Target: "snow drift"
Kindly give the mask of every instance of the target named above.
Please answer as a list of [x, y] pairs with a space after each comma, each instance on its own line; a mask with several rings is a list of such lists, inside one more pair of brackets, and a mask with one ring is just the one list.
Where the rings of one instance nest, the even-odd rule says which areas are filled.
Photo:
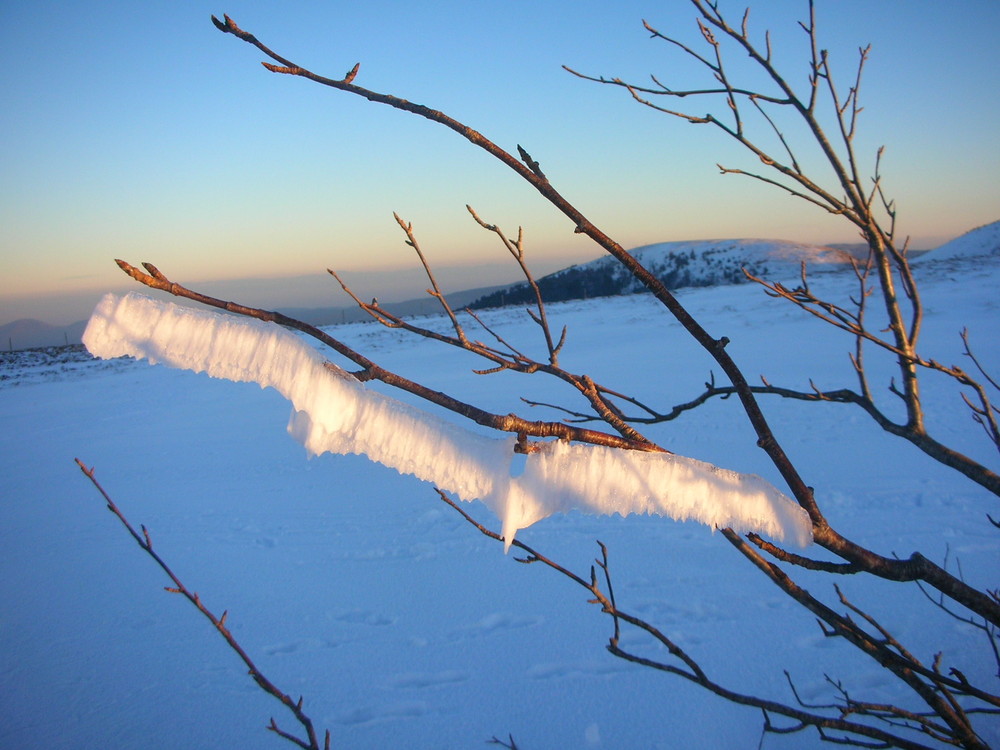
[[967, 258], [981, 258], [985, 261], [991, 258], [1000, 257], [1000, 220], [973, 229], [929, 252], [915, 258], [913, 262], [933, 262], [945, 260], [959, 260]]
[[522, 474], [511, 476], [515, 437], [499, 438], [476, 432], [369, 389], [288, 330], [272, 323], [185, 307], [133, 293], [120, 297], [109, 293], [98, 303], [82, 339], [89, 352], [100, 358], [129, 356], [238, 382], [252, 382], [275, 389], [291, 402], [294, 410], [287, 430], [311, 453], [359, 454], [396, 470], [430, 482], [465, 501], [481, 500], [500, 518], [507, 549], [517, 531], [555, 513], [575, 510], [600, 514], [652, 514], [762, 534], [801, 546], [811, 543], [810, 521], [803, 510], [765, 480], [673, 454], [639, 452], [558, 441], [544, 443], [527, 457]]

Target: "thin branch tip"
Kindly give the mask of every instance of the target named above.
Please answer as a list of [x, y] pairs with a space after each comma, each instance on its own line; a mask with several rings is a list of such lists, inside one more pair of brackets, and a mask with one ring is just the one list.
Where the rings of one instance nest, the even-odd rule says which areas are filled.
[[[213, 13], [211, 16], [211, 20], [217, 29], [224, 33], [230, 33], [230, 29], [228, 28], [227, 24], [220, 21]], [[228, 16], [224, 16], [228, 20]]]

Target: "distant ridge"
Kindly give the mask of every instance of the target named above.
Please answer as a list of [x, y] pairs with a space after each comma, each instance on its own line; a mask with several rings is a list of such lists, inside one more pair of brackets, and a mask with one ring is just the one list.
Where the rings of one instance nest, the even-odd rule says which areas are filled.
[[[657, 243], [636, 248], [629, 252], [672, 289], [739, 283], [747, 281], [740, 267], [745, 266], [751, 273], [772, 279], [790, 281], [797, 277], [803, 260], [814, 268], [833, 270], [843, 267], [851, 257], [865, 258], [868, 246], [858, 243], [821, 245], [774, 240], [748, 239], [730, 239]], [[547, 302], [636, 293], [640, 290], [637, 282], [609, 255], [590, 262], [572, 266], [542, 277], [537, 281]], [[15, 350], [79, 344], [87, 320], [58, 327], [35, 319], [21, 319], [0, 326], [0, 349]], [[1000, 259], [1000, 220], [974, 229], [932, 250], [912, 253], [910, 258], [919, 263], [977, 258]], [[525, 283], [458, 291], [445, 296], [454, 308], [470, 307], [477, 308], [525, 304], [533, 299]], [[311, 308], [278, 306], [279, 311], [313, 325], [325, 326], [371, 319], [355, 306]], [[439, 313], [440, 307], [436, 300], [428, 296], [395, 303], [384, 303], [385, 309], [405, 317]]]
[[[311, 325], [321, 326], [372, 320], [371, 316], [356, 305], [344, 307], [298, 308], [283, 307], [278, 309], [279, 312]], [[422, 297], [391, 303], [381, 303], [381, 307], [389, 312], [402, 317], [439, 314], [443, 311], [439, 302], [428, 294]], [[488, 286], [475, 289], [461, 291], [445, 294], [445, 298], [453, 309], [462, 309], [476, 299], [506, 287], [502, 286]]]
[[[55, 326], [36, 319], [19, 319], [0, 327], [0, 347], [4, 350], [18, 350], [80, 344], [88, 321], [84, 320], [64, 326]], [[313, 326], [322, 326], [373, 320], [370, 316], [354, 304], [346, 307], [321, 307], [317, 308], [279, 307], [277, 311]], [[428, 295], [423, 297], [391, 303], [383, 303], [382, 307], [389, 312], [404, 317], [438, 314], [443, 311], [438, 301]], [[477, 298], [501, 288], [497, 286], [487, 286], [444, 295], [454, 309], [461, 309]], [[175, 299], [164, 294], [163, 298], [182, 304], [193, 304], [181, 299]], [[150, 290], [142, 289], [139, 293], [150, 294]]]
[[86, 321], [81, 321], [65, 326], [56, 326], [34, 319], [19, 319], [0, 327], [0, 346], [5, 350], [23, 349], [80, 344]]
[[[849, 263], [854, 246], [835, 247], [777, 240], [745, 239], [727, 239], [671, 242], [646, 245], [629, 252], [670, 289], [742, 283], [747, 281], [742, 269], [746, 268], [751, 274], [775, 278], [798, 275], [802, 261], [814, 267], [840, 268]], [[538, 279], [538, 284], [544, 298], [549, 302], [628, 294], [642, 291], [639, 282], [612, 257], [608, 256], [586, 263], [575, 265]], [[528, 303], [533, 297], [527, 283], [519, 283], [478, 298], [470, 307], [479, 308]]]
[[921, 256], [919, 260], [923, 262], [928, 262], [978, 257], [990, 257], [1000, 259], [1000, 220], [976, 228], [956, 238]]

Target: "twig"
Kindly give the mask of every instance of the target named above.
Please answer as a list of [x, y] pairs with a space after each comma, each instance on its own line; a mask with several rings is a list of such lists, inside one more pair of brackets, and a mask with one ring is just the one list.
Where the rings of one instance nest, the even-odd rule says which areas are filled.
[[320, 329], [277, 312], [263, 310], [222, 300], [189, 289], [170, 280], [152, 264], [144, 262], [147, 274], [121, 259], [115, 262], [130, 276], [144, 285], [230, 312], [274, 323], [300, 331], [314, 338], [363, 368], [365, 374], [358, 379], [374, 379], [413, 394], [424, 400], [461, 415], [476, 423], [502, 432], [521, 433], [537, 437], [554, 437], [581, 442], [633, 450], [661, 450], [651, 443], [633, 440], [617, 435], [575, 427], [559, 422], [545, 422], [529, 421], [512, 414], [498, 415], [472, 405], [382, 368], [366, 357]]
[[393, 216], [407, 237], [406, 244], [413, 248], [418, 257], [431, 284], [431, 289], [426, 291], [438, 301], [450, 320], [457, 337], [464, 344], [468, 342], [464, 330], [458, 321], [451, 307], [439, 287], [430, 266], [421, 249], [412, 229], [412, 223], [403, 221], [398, 214], [394, 212]]
[[[213, 22], [222, 31], [249, 43], [281, 65], [264, 64], [269, 71], [302, 77], [328, 87], [428, 119], [452, 130], [514, 171], [571, 221], [576, 232], [586, 234], [622, 264], [714, 359], [731, 382], [757, 438], [757, 445], [764, 450], [786, 483], [792, 495], [813, 521], [813, 541], [849, 562], [862, 564], [867, 572], [893, 580], [920, 578], [995, 623], [1000, 623], [1000, 605], [985, 594], [954, 578], [919, 555], [904, 564], [877, 554], [839, 534], [825, 519], [812, 491], [775, 436], [741, 369], [726, 351], [727, 337], [713, 337], [651, 271], [599, 228], [557, 190], [522, 148], [516, 157], [474, 129], [436, 109], [360, 87], [354, 83], [354, 74], [338, 80], [320, 76], [278, 55], [226, 16], [224, 22], [213, 17]], [[806, 107], [773, 64], [768, 43], [766, 55], [756, 48], [745, 33], [728, 26], [714, 2], [691, 0], [707, 27], [730, 39], [756, 63], [798, 113], [839, 183], [834, 194], [769, 156], [748, 139], [709, 115], [703, 122], [712, 122], [740, 141], [753, 154], [852, 221], [870, 244], [896, 344], [904, 354], [910, 345], [900, 309], [895, 304], [894, 282], [887, 246], [892, 246], [892, 238], [866, 209], [865, 190], [854, 181], [811, 108]], [[955, 450], [937, 450], [941, 460], [1000, 495], [1000, 477]], [[908, 425], [915, 430], [922, 429], [918, 382], [911, 358], [898, 356], [908, 411]], [[814, 57], [813, 92], [819, 75], [829, 75], [825, 51]], [[810, 1], [810, 24], [806, 29], [814, 45], [816, 29]], [[729, 81], [719, 81], [729, 95], [738, 90]], [[496, 426], [495, 415], [491, 415], [490, 426]]]
[[[558, 355], [565, 342], [566, 334], [565, 326], [558, 342], [554, 343], [547, 317], [546, 306], [537, 283], [525, 260], [523, 228], [518, 228], [518, 239], [513, 242], [509, 240], [501, 229], [496, 225], [485, 222], [471, 206], [467, 205], [466, 208], [476, 222], [483, 228], [497, 235], [504, 246], [516, 261], [527, 283], [534, 294], [536, 312], [528, 311], [532, 318], [541, 329], [544, 336], [549, 354], [550, 365], [558, 366]], [[529, 165], [533, 163], [537, 169], [537, 162], [531, 162], [528, 156]], [[526, 155], [521, 148], [522, 155]], [[540, 169], [537, 174], [541, 175]]]
[[494, 736], [486, 743], [500, 746], [509, 750], [519, 750], [519, 748], [512, 736], [512, 734], [508, 734], [508, 739], [505, 741]]
[[[909, 750], [928, 750], [928, 746], [901, 737], [872, 726], [850, 721], [847, 714], [838, 717], [821, 714], [751, 695], [735, 692], [710, 679], [694, 658], [661, 631], [647, 621], [623, 611], [613, 597], [606, 545], [597, 542], [602, 554], [595, 563], [602, 571], [608, 593], [603, 590], [593, 567], [588, 578], [579, 575], [515, 538], [511, 545], [526, 553], [526, 557], [516, 559], [524, 563], [541, 563], [572, 581], [586, 590], [590, 596], [589, 602], [598, 604], [603, 612], [611, 617], [613, 622], [613, 633], [606, 648], [613, 655], [626, 661], [684, 678], [735, 704], [757, 707], [768, 714], [780, 715], [795, 721], [795, 725], [790, 727], [776, 727], [767, 719], [765, 723], [765, 732], [788, 733], [801, 731], [810, 727], [831, 729], [854, 735], [849, 744], [866, 746], [858, 737], [877, 739], [881, 746], [905, 748]], [[681, 666], [641, 656], [623, 649], [620, 644], [620, 629], [622, 624], [630, 625], [650, 635], [676, 659]], [[439, 497], [482, 534], [497, 541], [503, 541], [502, 537], [471, 517], [467, 512], [440, 490], [436, 490]]]
[[[260, 670], [232, 634], [226, 624], [228, 610], [218, 617], [204, 605], [197, 593], [190, 591], [155, 550], [148, 529], [144, 526], [140, 526], [142, 533], [138, 533], [95, 477], [94, 467], [87, 468], [79, 458], [74, 461], [103, 497], [109, 510], [115, 515], [140, 547], [168, 576], [173, 585], [165, 588], [168, 592], [182, 595], [207, 619], [246, 666], [252, 679], [262, 690], [282, 703], [294, 716], [306, 734], [306, 740], [280, 729], [272, 717], [268, 726], [268, 730], [306, 750], [320, 750], [320, 745], [311, 719], [303, 710], [303, 699], [294, 700], [271, 682]], [[323, 749], [330, 750], [330, 732], [326, 730]]]

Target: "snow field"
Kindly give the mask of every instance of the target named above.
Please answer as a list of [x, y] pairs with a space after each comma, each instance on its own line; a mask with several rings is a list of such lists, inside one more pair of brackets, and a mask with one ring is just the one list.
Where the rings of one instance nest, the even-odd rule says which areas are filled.
[[[512, 733], [521, 748], [757, 747], [761, 717], [672, 678], [616, 660], [603, 650], [612, 626], [572, 585], [536, 565], [521, 566], [441, 504], [428, 484], [358, 457], [326, 454], [311, 459], [282, 429], [289, 420], [289, 403], [276, 392], [141, 363], [111, 369], [81, 368], [49, 378], [0, 383], [3, 481], [0, 491], [0, 693], [4, 710], [0, 747], [282, 748], [263, 727], [272, 714], [285, 729], [291, 725], [188, 603], [161, 591], [167, 581], [126, 535], [71, 460], [77, 455], [90, 466], [131, 520], [149, 526], [157, 549], [211, 608], [230, 611], [228, 623], [268, 676], [304, 703], [319, 726], [331, 728], [335, 747], [466, 748]], [[830, 638], [703, 525], [642, 516], [610, 517], [572, 512], [553, 516], [520, 532], [523, 540], [584, 575], [597, 553], [596, 538], [608, 545], [618, 602], [676, 639], [718, 680], [747, 691], [790, 701], [782, 670], [788, 669], [806, 700], [830, 701], [827, 673], [870, 700], [893, 700], [901, 695], [880, 669]], [[995, 499], [880, 431], [850, 407], [764, 401], [765, 411], [838, 529], [885, 554], [921, 552], [957, 564], [975, 585], [995, 587], [1000, 545], [984, 514], [996, 514]], [[663, 408], [696, 395], [711, 366], [647, 299], [625, 298], [553, 306], [553, 322], [570, 326], [565, 365]], [[849, 383], [848, 342], [747, 286], [685, 292], [684, 300], [714, 335], [728, 335], [737, 360], [776, 383], [834, 387]], [[518, 396], [567, 403], [557, 384], [512, 374], [472, 377], [467, 356], [368, 325], [338, 327], [337, 334], [385, 366], [498, 412], [518, 410], [536, 419], [550, 414], [518, 405]], [[918, 655], [930, 661], [936, 651], [972, 677], [991, 679], [978, 633], [928, 608], [915, 588], [857, 578], [840, 582], [851, 600], [877, 614]], [[997, 270], [979, 267], [927, 278], [927, 352], [946, 361], [962, 361], [958, 331], [967, 324], [986, 364], [998, 364]], [[648, 433], [671, 450], [777, 483], [733, 401], [718, 401]], [[961, 448], [993, 461], [960, 402], [935, 380], [925, 390], [939, 430]], [[490, 321], [520, 343], [537, 334], [521, 312], [492, 312]], [[814, 734], [765, 738], [766, 749], [822, 747]], [[839, 609], [828, 579], [796, 572], [802, 585]], [[664, 651], [626, 630], [622, 645], [661, 659]], [[490, 511], [476, 502], [468, 508], [484, 525], [497, 528]], [[988, 741], [1000, 743], [1000, 728], [986, 720], [981, 728]]]

